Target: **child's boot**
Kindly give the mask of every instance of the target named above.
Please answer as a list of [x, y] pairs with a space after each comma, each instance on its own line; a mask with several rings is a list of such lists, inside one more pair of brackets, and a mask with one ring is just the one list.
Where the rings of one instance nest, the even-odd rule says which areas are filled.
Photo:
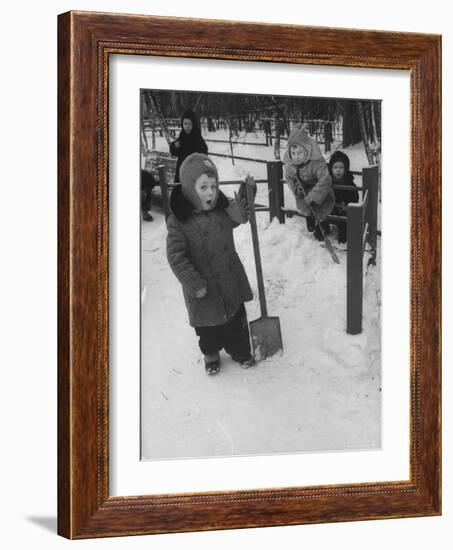
[[220, 357], [218, 352], [213, 354], [207, 355], [204, 356], [205, 366], [206, 371], [208, 375], [214, 375], [218, 373], [220, 369]]
[[314, 232], [314, 237], [315, 235], [316, 240], [321, 241], [325, 240], [324, 239], [324, 237], [320, 228], [319, 225], [316, 225]]
[[245, 369], [249, 368], [254, 365], [255, 365], [256, 362], [254, 357], [251, 353], [247, 356], [241, 357], [232, 356], [233, 360], [237, 362]]
[[153, 221], [154, 218], [153, 217], [148, 211], [143, 211], [142, 216], [143, 220], [146, 221]]

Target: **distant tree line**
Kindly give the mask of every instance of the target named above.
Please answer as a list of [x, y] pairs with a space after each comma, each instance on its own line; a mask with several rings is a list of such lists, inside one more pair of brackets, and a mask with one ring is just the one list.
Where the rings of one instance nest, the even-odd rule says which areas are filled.
[[345, 147], [363, 141], [371, 164], [376, 151], [380, 151], [381, 129], [381, 102], [377, 100], [366, 100], [268, 95], [263, 95], [155, 90], [142, 90], [142, 120], [153, 120], [161, 128], [166, 119], [178, 119], [186, 109], [192, 109], [205, 124], [209, 132], [223, 127], [229, 130], [230, 136], [239, 132], [252, 132], [263, 127], [264, 121], [270, 121], [277, 139], [288, 134], [293, 123], [309, 121], [342, 122], [342, 146]]

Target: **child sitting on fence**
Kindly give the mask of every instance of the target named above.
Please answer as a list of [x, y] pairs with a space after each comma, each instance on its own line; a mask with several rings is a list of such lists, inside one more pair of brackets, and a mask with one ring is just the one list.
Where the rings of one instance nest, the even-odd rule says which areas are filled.
[[248, 177], [233, 200], [229, 200], [219, 189], [219, 179], [216, 167], [207, 155], [194, 153], [182, 163], [180, 172], [181, 184], [173, 189], [170, 200], [172, 213], [168, 219], [167, 257], [172, 270], [181, 284], [190, 322], [199, 338], [199, 346], [204, 357], [207, 374], [218, 374], [220, 367], [219, 351], [223, 348], [236, 361], [246, 368], [253, 365], [255, 361], [251, 352], [248, 326], [244, 302], [252, 300], [252, 292], [243, 265], [236, 252], [233, 236], [233, 228], [248, 221], [248, 208], [246, 196], [246, 185], [257, 186], [252, 178]]
[[[296, 206], [300, 213], [306, 216], [307, 229], [314, 234], [318, 240], [323, 240], [322, 230], [327, 234], [331, 229], [325, 218], [332, 212], [335, 202], [335, 198], [328, 169], [317, 143], [311, 139], [299, 123], [292, 128], [284, 156], [285, 172], [287, 182], [296, 199]], [[322, 229], [318, 225], [322, 225]]]
[[196, 152], [207, 154], [208, 150], [207, 146], [202, 136], [195, 113], [191, 110], [187, 110], [182, 116], [181, 121], [181, 131], [177, 140], [176, 140], [170, 144], [170, 153], [178, 159], [176, 164], [175, 183], [180, 183], [180, 168], [183, 161], [191, 154]]
[[[347, 212], [347, 205], [352, 202], [353, 203], [359, 202], [359, 195], [354, 181], [354, 177], [350, 170], [350, 159], [343, 151], [336, 150], [330, 158], [328, 166], [329, 172], [332, 178], [332, 183], [338, 185], [344, 185], [351, 186], [351, 190], [334, 189], [336, 203], [332, 214], [342, 216], [346, 216]], [[347, 225], [346, 220], [334, 222], [338, 227], [338, 243], [347, 243]]]

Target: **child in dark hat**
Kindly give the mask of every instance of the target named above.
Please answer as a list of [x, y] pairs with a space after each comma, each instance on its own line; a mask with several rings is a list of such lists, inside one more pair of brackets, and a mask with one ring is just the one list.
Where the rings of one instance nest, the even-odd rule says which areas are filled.
[[292, 128], [283, 160], [285, 167], [286, 182], [295, 196], [297, 209], [306, 217], [307, 229], [314, 232], [315, 237], [319, 240], [323, 240], [322, 232], [314, 217], [313, 212], [315, 213], [325, 233], [329, 232], [330, 228], [326, 218], [332, 211], [335, 201], [335, 197], [332, 189], [331, 180], [326, 164], [317, 143], [310, 138], [299, 122]]
[[[330, 158], [328, 166], [330, 175], [331, 175], [333, 184], [350, 186], [352, 190], [334, 189], [336, 204], [332, 213], [341, 216], [345, 216], [347, 212], [347, 205], [351, 202], [355, 203], [359, 201], [359, 195], [354, 181], [354, 177], [350, 170], [350, 159], [343, 151], [336, 150]], [[347, 243], [347, 226], [346, 221], [338, 221], [336, 224], [338, 228], [338, 243]]]
[[170, 153], [178, 159], [176, 164], [175, 183], [180, 183], [180, 168], [183, 161], [191, 154], [196, 152], [207, 154], [208, 150], [207, 146], [202, 136], [195, 113], [191, 110], [187, 110], [182, 116], [181, 121], [181, 131], [177, 140], [176, 140], [170, 144]]
[[219, 353], [222, 348], [244, 367], [249, 367], [255, 362], [251, 351], [248, 326], [244, 302], [252, 300], [252, 293], [244, 267], [235, 249], [233, 230], [237, 225], [248, 221], [248, 210], [246, 200], [246, 185], [257, 187], [252, 177], [242, 184], [234, 200], [229, 200], [219, 189], [218, 171], [208, 155], [193, 153], [182, 163], [180, 172], [181, 184], [173, 189], [170, 199], [172, 213], [168, 219], [167, 256], [171, 268], [181, 284], [190, 322], [199, 338], [199, 346], [204, 356], [207, 374], [217, 374], [220, 368], [220, 358]]

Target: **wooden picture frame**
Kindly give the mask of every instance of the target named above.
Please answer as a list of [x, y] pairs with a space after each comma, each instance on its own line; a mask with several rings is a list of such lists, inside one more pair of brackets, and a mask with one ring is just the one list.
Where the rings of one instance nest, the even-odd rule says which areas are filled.
[[[58, 68], [58, 186], [59, 328], [58, 363], [58, 532], [67, 539], [268, 526], [437, 515], [441, 513], [441, 59], [441, 38], [436, 35], [340, 29], [81, 12], [60, 14], [58, 24], [59, 63]], [[110, 54], [223, 59], [409, 70], [410, 76], [411, 115], [410, 354], [410, 480], [326, 486], [116, 497], [109, 496], [109, 304], [108, 113], [109, 61]]]

